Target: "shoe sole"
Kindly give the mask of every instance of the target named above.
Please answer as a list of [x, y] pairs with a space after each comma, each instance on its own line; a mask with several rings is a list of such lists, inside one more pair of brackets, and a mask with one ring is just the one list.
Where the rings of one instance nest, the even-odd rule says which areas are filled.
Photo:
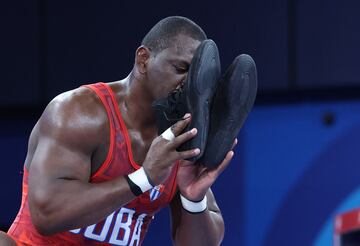
[[221, 67], [218, 49], [214, 41], [209, 39], [202, 42], [195, 53], [189, 69], [188, 76], [185, 83], [186, 103], [190, 112], [192, 117], [191, 121], [184, 131], [188, 131], [195, 127], [197, 130], [197, 135], [192, 139], [182, 145], [178, 150], [182, 151], [196, 148], [200, 148], [200, 154], [197, 156], [187, 160], [195, 161], [203, 155], [208, 137], [210, 117], [210, 106], [214, 96], [221, 73]]
[[234, 140], [238, 134], [253, 106], [256, 97], [257, 89], [257, 73], [255, 63], [251, 56], [243, 54], [236, 57], [220, 82], [211, 111], [210, 129], [206, 149], [203, 156], [199, 161], [204, 165], [211, 168], [215, 167], [223, 161], [227, 153], [231, 150]]

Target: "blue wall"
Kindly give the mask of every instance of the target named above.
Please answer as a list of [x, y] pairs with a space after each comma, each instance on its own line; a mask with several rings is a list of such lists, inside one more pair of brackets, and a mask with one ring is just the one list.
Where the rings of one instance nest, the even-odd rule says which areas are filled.
[[[337, 103], [304, 103], [291, 105], [258, 107], [252, 114], [246, 126], [245, 135], [244, 175], [245, 183], [244, 204], [245, 245], [312, 245], [319, 234], [332, 220], [337, 208], [359, 187], [360, 174], [357, 170], [360, 157], [359, 149], [360, 145], [360, 117], [359, 110], [360, 102], [341, 102]], [[330, 245], [331, 232], [327, 231], [326, 243], [319, 245]], [[360, 204], [353, 203], [345, 208], [355, 207]]]
[[[290, 245], [294, 246], [315, 245], [319, 246], [332, 244], [333, 219], [336, 214], [360, 206], [360, 174], [359, 169], [360, 151], [360, 101], [345, 101], [343, 102], [301, 103], [286, 105], [259, 106], [254, 109], [239, 137], [241, 142], [237, 145], [236, 158], [219, 179], [213, 189], [223, 212], [226, 223], [226, 234], [223, 245]], [[170, 245], [170, 240], [165, 242], [163, 236], [164, 228], [168, 228], [168, 210], [159, 215], [161, 221], [155, 221], [147, 240], [155, 245]]]
[[[312, 245], [323, 246], [332, 244], [333, 219], [336, 214], [360, 206], [360, 174], [358, 168], [360, 157], [360, 116], [359, 112], [360, 101], [345, 101], [343, 102], [301, 103], [286, 105], [258, 106], [252, 112], [240, 136], [241, 140], [237, 148], [236, 158], [228, 169], [218, 181], [213, 189], [223, 211], [226, 223], [226, 234], [223, 245], [247, 245], [251, 246], [264, 245]], [[152, 231], [159, 232], [168, 227], [167, 211], [161, 214], [162, 223], [153, 226]], [[156, 242], [156, 245], [166, 245], [159, 233], [151, 233], [149, 242]]]

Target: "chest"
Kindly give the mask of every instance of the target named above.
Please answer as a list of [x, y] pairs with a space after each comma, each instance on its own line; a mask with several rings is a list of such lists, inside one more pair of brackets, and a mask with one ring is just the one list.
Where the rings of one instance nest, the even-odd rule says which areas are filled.
[[104, 140], [101, 141], [97, 148], [92, 155], [91, 162], [91, 169], [93, 175], [101, 167], [109, 156], [114, 151], [122, 151], [128, 152], [129, 158], [134, 160], [133, 161], [141, 166], [145, 159], [152, 142], [156, 135], [144, 136], [137, 131], [131, 130], [127, 130], [127, 137], [122, 133], [118, 132], [115, 134], [110, 134], [109, 130], [102, 132], [100, 139]]
[[131, 147], [133, 155], [135, 162], [141, 165], [144, 161], [148, 152], [152, 142], [155, 137], [156, 136], [144, 136], [138, 132], [137, 131], [129, 130], [128, 133], [131, 143]]
[[[101, 166], [91, 177], [90, 182], [95, 183], [104, 182], [133, 172], [138, 168], [139, 168], [145, 158], [152, 141], [150, 142], [138, 141], [142, 140], [138, 134], [132, 134], [130, 130], [128, 135], [124, 135], [122, 132], [118, 132], [114, 137], [114, 141], [110, 141], [109, 146], [108, 154]], [[141, 195], [126, 205], [127, 208], [135, 209], [137, 213], [141, 213], [152, 214], [168, 204], [172, 198], [176, 189], [176, 177], [178, 166], [175, 162], [171, 174], [165, 182], [155, 187]], [[136, 156], [143, 158], [140, 160], [133, 158]], [[130, 144], [130, 135], [134, 136], [131, 140]], [[131, 149], [135, 150], [137, 151], [132, 151]]]

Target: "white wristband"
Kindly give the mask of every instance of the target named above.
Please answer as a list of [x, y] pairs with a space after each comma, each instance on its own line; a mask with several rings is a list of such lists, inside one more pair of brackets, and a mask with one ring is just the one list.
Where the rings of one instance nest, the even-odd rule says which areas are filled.
[[169, 141], [173, 140], [175, 137], [174, 133], [172, 131], [170, 126], [166, 131], [161, 134], [162, 138], [163, 138]]
[[206, 210], [207, 208], [207, 197], [205, 196], [202, 200], [198, 202], [194, 202], [189, 200], [180, 194], [181, 204], [182, 202], [182, 207], [187, 211], [191, 213], [200, 213]]
[[143, 167], [141, 167], [141, 168], [134, 172], [128, 175], [128, 178], [135, 184], [140, 188], [143, 193], [149, 190], [154, 187], [150, 184], [150, 183], [146, 174]]

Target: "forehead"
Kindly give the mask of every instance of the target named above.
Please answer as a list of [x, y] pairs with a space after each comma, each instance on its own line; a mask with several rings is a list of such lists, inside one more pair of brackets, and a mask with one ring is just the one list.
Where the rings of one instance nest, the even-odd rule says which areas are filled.
[[190, 63], [195, 52], [197, 48], [200, 44], [200, 41], [194, 39], [188, 36], [183, 35], [179, 35], [173, 45], [165, 49], [161, 52], [165, 59], [170, 60], [182, 60], [187, 62]]

